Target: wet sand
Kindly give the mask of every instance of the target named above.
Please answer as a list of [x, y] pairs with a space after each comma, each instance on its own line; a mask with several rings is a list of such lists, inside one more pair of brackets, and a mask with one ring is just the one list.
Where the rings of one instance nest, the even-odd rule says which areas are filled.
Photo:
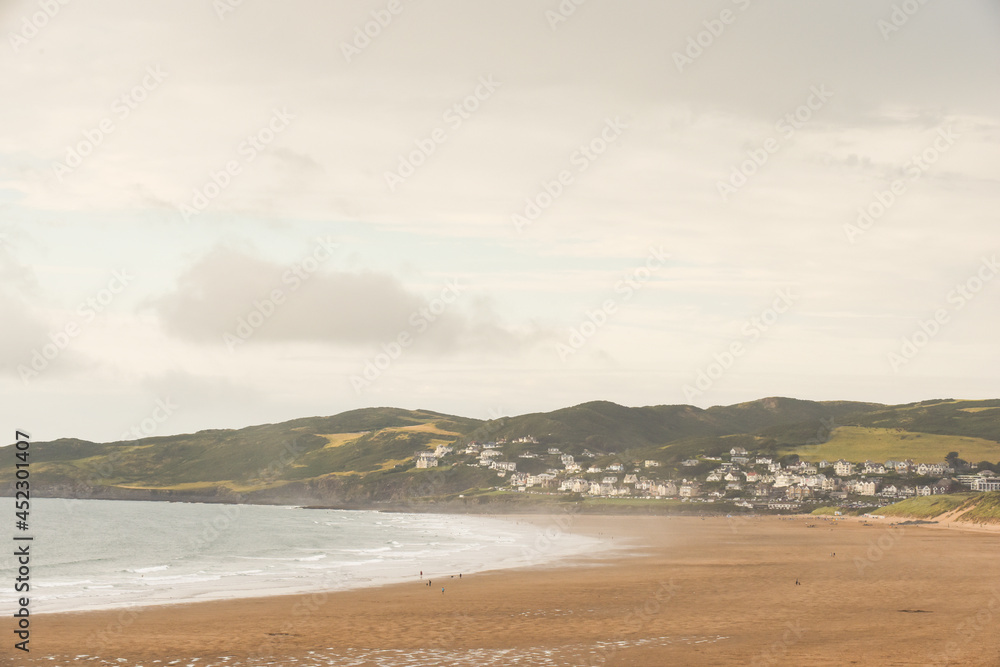
[[[1000, 534], [847, 520], [837, 521], [811, 517], [753, 519], [579, 516], [559, 519], [568, 531], [598, 535], [621, 549], [558, 565], [443, 578], [425, 566], [432, 588], [414, 574], [413, 583], [334, 593], [260, 598], [85, 613], [40, 615], [33, 618], [30, 655], [15, 655], [9, 642], [2, 652], [18, 665], [109, 664], [150, 667], [164, 665], [544, 665], [1000, 665]], [[526, 517], [555, 540], [561, 527], [550, 517]]]

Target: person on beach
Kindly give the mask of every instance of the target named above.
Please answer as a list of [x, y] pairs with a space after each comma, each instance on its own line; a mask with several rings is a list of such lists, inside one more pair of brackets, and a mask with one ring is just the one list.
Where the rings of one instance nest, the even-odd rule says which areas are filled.
[[444, 594], [445, 590], [445, 589], [443, 586], [441, 590], [442, 594]]

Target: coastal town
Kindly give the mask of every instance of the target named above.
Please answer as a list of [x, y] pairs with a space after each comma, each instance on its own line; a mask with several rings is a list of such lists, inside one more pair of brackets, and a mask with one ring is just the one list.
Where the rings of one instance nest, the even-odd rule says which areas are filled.
[[803, 506], [834, 503], [857, 508], [879, 507], [912, 497], [974, 491], [1000, 491], [1000, 473], [960, 460], [954, 451], [941, 462], [917, 462], [911, 459], [866, 461], [805, 461], [794, 455], [776, 456], [748, 452], [744, 447], [734, 447], [719, 456], [702, 455], [668, 464], [654, 459], [628, 460], [617, 454], [604, 454], [583, 449], [575, 456], [558, 447], [540, 445], [537, 439], [529, 435], [514, 439], [499, 438], [488, 442], [470, 442], [463, 446], [438, 445], [436, 449], [416, 452], [415, 468], [426, 469], [447, 466], [478, 466], [496, 472], [498, 491], [547, 494], [575, 494], [579, 497], [669, 499], [695, 503], [724, 502], [755, 510], [801, 510]]

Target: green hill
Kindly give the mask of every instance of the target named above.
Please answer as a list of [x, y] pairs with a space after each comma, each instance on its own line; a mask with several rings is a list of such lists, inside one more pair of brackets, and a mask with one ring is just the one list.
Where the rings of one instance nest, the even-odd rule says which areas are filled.
[[945, 514], [953, 513], [950, 518], [960, 522], [983, 523], [1000, 523], [1000, 492], [984, 492], [982, 493], [966, 493], [938, 495], [911, 498], [880, 509], [879, 513], [887, 516], [929, 519], [941, 518]]
[[[940, 462], [952, 450], [968, 461], [1000, 462], [1000, 401], [937, 400], [898, 406], [842, 401], [817, 402], [775, 397], [734, 405], [703, 409], [683, 404], [631, 408], [600, 400], [557, 410], [485, 421], [424, 410], [367, 408], [325, 417], [309, 417], [281, 423], [106, 443], [69, 439], [31, 444], [32, 488], [37, 495], [268, 502], [324, 502], [357, 505], [441, 497], [492, 488], [498, 484], [496, 472], [477, 466], [475, 456], [454, 453], [437, 468], [416, 469], [415, 454], [445, 444], [459, 450], [471, 441], [502, 441], [502, 460], [518, 461], [518, 470], [539, 474], [554, 464], [532, 454], [545, 454], [548, 447], [579, 456], [588, 451], [597, 465], [657, 460], [664, 475], [679, 473], [681, 460], [726, 453], [737, 445], [752, 453], [795, 454], [808, 459], [884, 460], [891, 457]], [[0, 487], [10, 493], [14, 472], [12, 466], [0, 470]], [[538, 444], [513, 442], [530, 435]], [[702, 469], [684, 468], [690, 475]]]

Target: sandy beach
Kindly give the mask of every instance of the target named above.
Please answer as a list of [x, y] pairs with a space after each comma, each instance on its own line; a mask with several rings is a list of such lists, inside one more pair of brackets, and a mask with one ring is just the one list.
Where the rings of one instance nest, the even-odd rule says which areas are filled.
[[3, 652], [17, 665], [109, 664], [126, 665], [437, 665], [1000, 665], [1000, 534], [847, 519], [839, 521], [812, 517], [716, 518], [573, 516], [520, 518], [542, 527], [555, 540], [562, 529], [599, 536], [617, 549], [557, 565], [456, 576], [426, 568], [432, 587], [415, 575], [412, 583], [352, 591], [137, 608], [132, 610], [42, 615], [33, 618], [30, 656], [13, 655], [9, 645]]

